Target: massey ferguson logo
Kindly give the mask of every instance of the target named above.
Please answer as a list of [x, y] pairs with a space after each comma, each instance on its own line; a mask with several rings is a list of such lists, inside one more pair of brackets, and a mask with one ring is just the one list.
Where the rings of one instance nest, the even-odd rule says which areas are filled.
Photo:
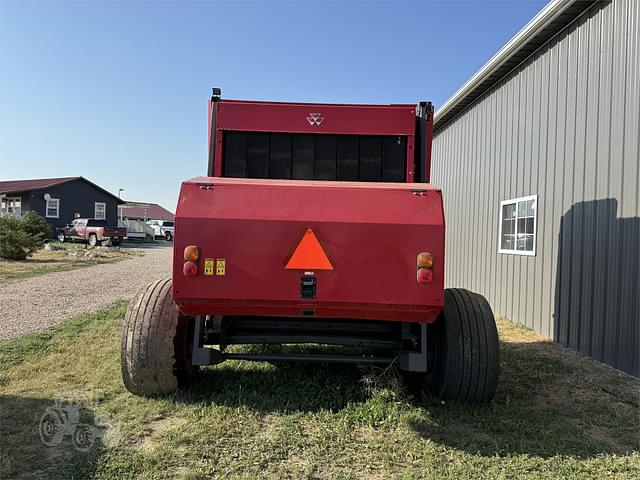
[[320, 126], [323, 121], [324, 121], [324, 117], [321, 116], [321, 113], [309, 113], [309, 116], [305, 118], [311, 126]]

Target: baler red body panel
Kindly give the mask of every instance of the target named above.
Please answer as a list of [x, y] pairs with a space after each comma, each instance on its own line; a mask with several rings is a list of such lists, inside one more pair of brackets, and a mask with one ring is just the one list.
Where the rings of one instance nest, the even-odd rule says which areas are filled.
[[[429, 184], [310, 181], [201, 177], [183, 182], [175, 219], [173, 279], [173, 296], [181, 311], [188, 315], [225, 315], [306, 316], [337, 318], [354, 318], [425, 322], [434, 322], [444, 305], [444, 222], [441, 191]], [[313, 230], [334, 270], [312, 270], [317, 282], [317, 293], [314, 299], [302, 299], [300, 293], [300, 282], [307, 269], [286, 269], [287, 263], [308, 228]], [[419, 283], [416, 278], [417, 256], [422, 251], [435, 255], [432, 283]], [[183, 275], [183, 250], [188, 244], [200, 247], [199, 274], [190, 277]], [[225, 260], [225, 275], [204, 275], [204, 259]]]

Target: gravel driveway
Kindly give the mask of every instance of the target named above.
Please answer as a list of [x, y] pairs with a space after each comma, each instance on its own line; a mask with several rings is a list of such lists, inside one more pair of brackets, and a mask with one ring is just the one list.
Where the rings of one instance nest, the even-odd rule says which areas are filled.
[[138, 288], [147, 283], [171, 275], [172, 248], [168, 246], [159, 246], [146, 249], [144, 257], [137, 257], [118, 262], [81, 268], [69, 271], [56, 272], [0, 285], [0, 341], [16, 337], [24, 333], [42, 330], [57, 324], [68, 318], [85, 313], [93, 312], [110, 304], [119, 299], [130, 299]]

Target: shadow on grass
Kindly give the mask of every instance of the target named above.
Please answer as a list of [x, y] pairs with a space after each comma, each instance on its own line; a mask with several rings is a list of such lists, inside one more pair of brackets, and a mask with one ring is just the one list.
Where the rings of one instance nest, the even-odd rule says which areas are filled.
[[[53, 479], [90, 478], [95, 471], [100, 458], [106, 453], [99, 434], [89, 437], [100, 430], [96, 423], [93, 411], [87, 408], [69, 407], [64, 412], [62, 406], [49, 399], [4, 395], [0, 395], [0, 478], [42, 478]], [[56, 427], [61, 428], [62, 435], [55, 436]], [[50, 419], [58, 419], [57, 424]]]
[[14, 261], [13, 264], [16, 265], [23, 265], [28, 266], [34, 264], [52, 264], [65, 263], [69, 263], [73, 259], [70, 257], [68, 258], [58, 258], [42, 259], [30, 258], [26, 260]]
[[428, 418], [411, 422], [412, 427], [421, 436], [457, 449], [486, 456], [516, 453], [545, 458], [561, 455], [579, 458], [592, 458], [602, 454], [615, 454], [622, 455], [640, 451], [640, 412], [637, 395], [638, 382], [623, 374], [614, 371], [549, 342], [503, 343], [501, 347], [501, 374], [499, 387], [494, 402], [486, 408], [452, 404], [444, 405], [430, 399], [424, 399], [422, 404], [429, 412]]
[[[277, 413], [316, 412], [322, 410], [338, 411], [350, 403], [366, 401], [368, 396], [362, 382], [363, 370], [353, 365], [337, 365], [280, 362], [272, 364], [264, 362], [228, 361], [213, 368], [203, 368], [189, 391], [179, 394], [178, 400], [188, 403], [197, 403], [205, 401], [233, 407], [246, 406], [260, 413]], [[303, 351], [309, 353], [326, 353], [329, 348], [308, 346], [293, 348], [297, 351]], [[261, 347], [251, 346], [244, 351], [257, 350]]]
[[521, 454], [543, 458], [566, 456], [585, 459], [604, 454], [622, 455], [639, 451], [640, 411], [638, 407], [638, 382], [552, 343], [539, 342], [535, 343], [501, 343], [501, 379], [496, 398], [490, 406], [476, 406], [441, 402], [428, 395], [410, 395], [401, 383], [389, 386], [380, 381], [378, 387], [395, 390], [394, 401], [376, 402], [374, 390], [368, 389], [365, 381], [381, 372], [347, 366], [312, 364], [282, 364], [275, 368], [261, 364], [230, 362], [202, 371], [199, 379], [190, 390], [178, 394], [175, 398], [179, 403], [211, 403], [233, 407], [244, 406], [262, 414], [330, 411], [357, 425], [373, 419], [394, 417], [397, 422], [407, 424], [418, 436], [448, 447], [488, 457]]

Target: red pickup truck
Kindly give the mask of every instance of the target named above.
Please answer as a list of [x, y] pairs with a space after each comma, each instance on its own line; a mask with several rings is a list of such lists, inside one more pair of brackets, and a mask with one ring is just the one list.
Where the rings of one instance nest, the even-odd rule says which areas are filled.
[[57, 228], [57, 237], [60, 242], [71, 241], [76, 241], [85, 242], [92, 246], [96, 246], [108, 241], [114, 246], [120, 245], [121, 241], [127, 236], [127, 229], [120, 227], [110, 227], [105, 220], [80, 218], [77, 218], [64, 227]]

